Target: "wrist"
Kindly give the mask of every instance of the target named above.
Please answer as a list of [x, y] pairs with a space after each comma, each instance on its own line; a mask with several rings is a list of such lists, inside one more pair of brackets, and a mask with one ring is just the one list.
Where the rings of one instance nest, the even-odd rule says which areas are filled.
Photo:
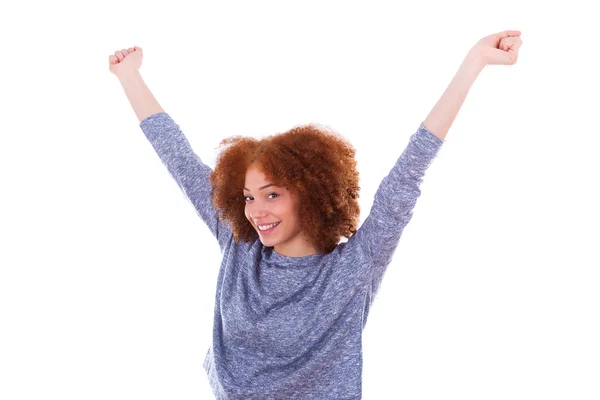
[[115, 74], [120, 81], [127, 81], [141, 77], [139, 70], [135, 69], [130, 69], [126, 70], [120, 71], [116, 73]]
[[481, 70], [487, 65], [485, 58], [481, 50], [483, 50], [477, 46], [474, 46], [467, 54], [463, 62], [464, 63], [469, 65], [476, 69]]

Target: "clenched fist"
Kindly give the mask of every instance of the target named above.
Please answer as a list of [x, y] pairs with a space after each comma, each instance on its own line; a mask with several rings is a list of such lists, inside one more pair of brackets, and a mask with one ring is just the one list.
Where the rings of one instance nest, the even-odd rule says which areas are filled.
[[113, 55], [109, 56], [109, 70], [113, 73], [118, 76], [123, 73], [138, 70], [141, 66], [142, 62], [143, 54], [142, 48], [135, 46], [132, 48], [127, 49], [123, 49], [120, 51], [116, 51]]
[[472, 50], [478, 57], [482, 61], [483, 65], [512, 65], [517, 62], [519, 49], [522, 45], [521, 32], [518, 30], [507, 30], [486, 36], [478, 41]]

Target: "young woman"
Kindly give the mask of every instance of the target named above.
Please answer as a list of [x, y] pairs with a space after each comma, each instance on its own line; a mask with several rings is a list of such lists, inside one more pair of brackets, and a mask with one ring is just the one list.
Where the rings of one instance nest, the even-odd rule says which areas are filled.
[[[429, 165], [436, 156], [472, 84], [482, 69], [489, 64], [514, 65], [522, 42], [519, 31], [505, 31], [481, 38], [469, 51], [443, 95], [410, 139], [408, 145], [377, 190], [370, 213], [360, 228], [356, 229], [359, 213], [358, 198], [359, 186], [353, 147], [339, 135], [315, 124], [304, 125], [260, 140], [238, 136], [225, 139], [214, 171], [195, 154], [180, 128], [160, 106], [141, 78], [142, 49], [138, 47], [118, 51], [109, 57], [109, 69], [118, 77], [139, 120], [141, 129], [174, 179], [189, 199], [218, 242], [223, 255], [218, 277], [214, 312], [213, 341], [202, 364], [217, 399], [360, 399], [362, 390], [362, 331], [383, 276], [420, 194], [419, 186]], [[339, 243], [341, 236], [348, 238], [347, 242]]]

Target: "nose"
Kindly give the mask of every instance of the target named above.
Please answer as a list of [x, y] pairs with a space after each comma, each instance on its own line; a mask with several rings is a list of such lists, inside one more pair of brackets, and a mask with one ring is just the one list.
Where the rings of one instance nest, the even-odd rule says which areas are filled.
[[268, 214], [266, 213], [253, 213], [251, 214], [250, 214], [252, 221], [252, 222], [256, 224], [260, 222], [261, 221], [265, 221], [268, 216]]
[[263, 217], [267, 215], [266, 208], [261, 202], [255, 200], [251, 203], [246, 203], [246, 212], [247, 210], [249, 216], [254, 220], [260, 219]]
[[266, 206], [260, 202], [255, 201], [251, 203], [253, 204], [247, 204], [247, 211], [253, 222], [262, 220], [268, 216], [268, 211]]

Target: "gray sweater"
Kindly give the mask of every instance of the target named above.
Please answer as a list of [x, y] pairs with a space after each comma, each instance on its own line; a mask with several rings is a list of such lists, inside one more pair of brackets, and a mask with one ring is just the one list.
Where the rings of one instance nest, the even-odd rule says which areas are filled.
[[362, 334], [370, 308], [405, 227], [412, 217], [412, 212], [420, 193], [419, 186], [428, 167], [445, 141], [438, 138], [421, 124], [389, 173], [378, 186], [369, 215], [354, 235], [340, 244], [330, 253], [296, 257], [288, 257], [274, 252], [273, 248], [263, 246], [259, 238], [249, 243], [235, 242], [229, 225], [220, 220], [211, 200], [212, 189], [209, 179], [212, 170], [194, 152], [180, 128], [166, 112], [148, 116], [140, 123], [140, 127], [163, 163], [218, 242], [222, 256], [217, 282], [212, 340], [203, 364], [214, 394], [218, 400], [233, 399], [256, 400], [322, 399], [357, 400], [362, 398]]

